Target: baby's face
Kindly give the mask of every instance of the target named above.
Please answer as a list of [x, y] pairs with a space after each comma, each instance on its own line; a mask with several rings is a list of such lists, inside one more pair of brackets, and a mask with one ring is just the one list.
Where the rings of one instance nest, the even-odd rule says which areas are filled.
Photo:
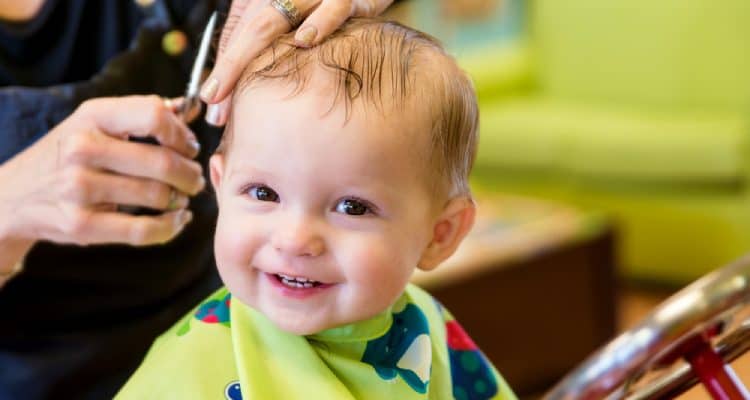
[[287, 89], [268, 84], [246, 90], [236, 101], [233, 119], [233, 139], [225, 155], [213, 156], [211, 167], [220, 209], [215, 240], [215, 251], [220, 274], [235, 298], [263, 313], [283, 330], [297, 334], [311, 334], [333, 327], [370, 318], [389, 307], [402, 292], [432, 237], [435, 209], [425, 180], [424, 162], [417, 157], [419, 144], [407, 118], [385, 120], [373, 106], [366, 111], [356, 101], [346, 124], [344, 104], [340, 102], [326, 115], [331, 105], [331, 94], [320, 94], [310, 89], [289, 98]]

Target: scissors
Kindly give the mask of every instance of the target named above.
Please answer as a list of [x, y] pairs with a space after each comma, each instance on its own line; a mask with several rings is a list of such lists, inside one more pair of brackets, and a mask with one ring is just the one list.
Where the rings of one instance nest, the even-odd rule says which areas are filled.
[[203, 32], [199, 46], [197, 55], [193, 64], [186, 92], [182, 104], [176, 111], [177, 115], [184, 121], [188, 122], [188, 117], [194, 114], [201, 106], [199, 94], [203, 71], [206, 65], [208, 58], [209, 48], [213, 35], [216, 24], [217, 16], [217, 12], [214, 10]]
[[[182, 104], [174, 111], [180, 118], [187, 123], [190, 117], [200, 110], [201, 105], [199, 95], [202, 74], [208, 59], [208, 51], [215, 27], [218, 13], [214, 10], [204, 30], [199, 46], [198, 53], [192, 67], [191, 73], [186, 92]], [[135, 215], [155, 215], [160, 214], [160, 212], [143, 207], [123, 205], [117, 205], [117, 210], [123, 212]], [[156, 145], [160, 144], [154, 138], [150, 137], [140, 138], [132, 137], [128, 140], [145, 143]]]

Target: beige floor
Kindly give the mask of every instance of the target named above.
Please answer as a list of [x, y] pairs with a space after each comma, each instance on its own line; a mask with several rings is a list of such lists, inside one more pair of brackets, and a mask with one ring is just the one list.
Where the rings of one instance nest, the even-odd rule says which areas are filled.
[[[665, 291], [650, 291], [638, 290], [632, 289], [625, 289], [621, 291], [620, 308], [621, 314], [619, 320], [620, 329], [623, 330], [636, 324], [656, 306], [662, 301], [669, 297], [670, 293]], [[732, 364], [737, 376], [750, 387], [750, 353], [747, 353]], [[709, 394], [699, 385], [677, 399], [683, 400], [697, 400], [710, 399]]]

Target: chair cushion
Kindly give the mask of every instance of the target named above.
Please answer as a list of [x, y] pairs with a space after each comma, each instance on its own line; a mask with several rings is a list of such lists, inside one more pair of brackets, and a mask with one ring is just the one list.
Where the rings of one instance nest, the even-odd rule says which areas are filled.
[[612, 1], [590, 0], [538, 0], [529, 2], [534, 53], [540, 88], [551, 96], [598, 104], [603, 103], [678, 109], [722, 110], [747, 111], [750, 103], [750, 3], [746, 0], [626, 0]]
[[658, 113], [645, 110], [635, 111], [578, 105], [537, 98], [529, 98], [508, 102], [486, 104], [481, 108], [479, 153], [476, 168], [541, 169], [568, 172], [586, 176], [632, 180], [698, 182], [735, 180], [744, 176], [748, 136], [748, 122], [744, 115], [737, 113]]

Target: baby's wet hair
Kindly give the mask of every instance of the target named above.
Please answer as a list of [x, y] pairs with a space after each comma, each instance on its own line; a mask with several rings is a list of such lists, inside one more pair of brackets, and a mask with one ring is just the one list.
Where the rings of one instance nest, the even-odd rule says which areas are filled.
[[[428, 129], [430, 148], [426, 151], [427, 168], [437, 184], [432, 186], [449, 197], [469, 193], [468, 177], [475, 157], [478, 138], [478, 108], [474, 89], [470, 80], [434, 37], [394, 22], [371, 18], [355, 18], [346, 23], [319, 45], [311, 48], [299, 48], [294, 45], [293, 32], [278, 39], [245, 70], [234, 93], [235, 100], [254, 85], [275, 81], [291, 85], [289, 96], [293, 96], [305, 90], [318, 71], [328, 73], [332, 82], [331, 109], [343, 102], [348, 117], [357, 101], [383, 114], [411, 112], [421, 116], [419, 120]], [[233, 118], [230, 117], [218, 152], [224, 152], [231, 143]]]

